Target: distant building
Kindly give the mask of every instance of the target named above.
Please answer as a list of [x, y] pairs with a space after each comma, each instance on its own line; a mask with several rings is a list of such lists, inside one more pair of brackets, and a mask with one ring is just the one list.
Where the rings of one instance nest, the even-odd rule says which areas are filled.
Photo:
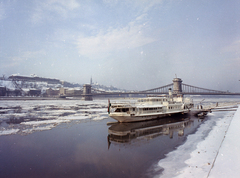
[[78, 89], [69, 89], [67, 90], [66, 91], [66, 95], [74, 96], [79, 95], [80, 95], [82, 94], [82, 90]]
[[90, 85], [92, 85], [93, 84], [92, 80], [92, 76], [90, 80]]
[[30, 89], [28, 93], [29, 96], [40, 96], [41, 94], [41, 90], [34, 89]]
[[60, 94], [60, 90], [58, 89], [54, 89], [50, 88], [46, 90], [47, 96], [56, 96]]
[[44, 78], [35, 76], [28, 77], [28, 76], [12, 75], [8, 77], [8, 79], [16, 81], [21, 81], [36, 82], [46, 82], [50, 84], [62, 84], [62, 81], [61, 81], [57, 79]]
[[78, 96], [82, 94], [84, 92], [80, 89], [74, 88], [60, 88], [60, 93], [58, 94], [65, 96], [63, 95], [72, 96], [77, 96], [78, 94]]
[[6, 87], [4, 87], [0, 86], [0, 96], [5, 96], [6, 94]]
[[6, 94], [8, 96], [22, 96], [22, 91], [18, 89], [13, 90], [9, 89], [7, 89]]
[[61, 87], [59, 90], [59, 94], [62, 95], [66, 95], [66, 90], [68, 89]]

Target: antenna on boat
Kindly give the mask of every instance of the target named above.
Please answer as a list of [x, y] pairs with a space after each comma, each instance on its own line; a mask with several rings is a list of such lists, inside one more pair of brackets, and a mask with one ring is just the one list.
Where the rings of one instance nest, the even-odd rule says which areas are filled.
[[175, 75], [177, 79], [177, 74], [175, 74]]
[[110, 113], [111, 107], [110, 109], [111, 106], [110, 99], [108, 99], [108, 114], [110, 114]]

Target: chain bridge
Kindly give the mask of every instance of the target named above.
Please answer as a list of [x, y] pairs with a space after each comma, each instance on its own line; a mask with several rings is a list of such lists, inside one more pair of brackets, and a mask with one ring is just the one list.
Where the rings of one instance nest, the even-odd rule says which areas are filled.
[[232, 93], [227, 91], [223, 91], [208, 89], [191, 85], [182, 83], [182, 80], [179, 78], [174, 78], [173, 81], [173, 83], [159, 87], [151, 89], [141, 91], [125, 92], [109, 92], [97, 91], [96, 89], [92, 88], [92, 93], [90, 93], [94, 96], [100, 95], [104, 95], [108, 96], [109, 95], [122, 96], [142, 94], [149, 95], [154, 94], [152, 95], [168, 94], [170, 88], [172, 90], [173, 94], [177, 94], [194, 95], [240, 95], [240, 93]]
[[[57, 94], [61, 97], [82, 97], [83, 100], [92, 100], [93, 97], [133, 97], [140, 96], [140, 97], [148, 95], [157, 95], [168, 94], [170, 88], [172, 91], [173, 95], [180, 95], [178, 94], [185, 95], [240, 95], [240, 93], [234, 93], [226, 91], [223, 91], [208, 89], [187, 84], [182, 83], [181, 79], [176, 77], [171, 81], [174, 81], [170, 84], [155, 88], [146, 90], [138, 91], [121, 92], [121, 91], [116, 92], [112, 91], [106, 91], [102, 89], [94, 88], [95, 87], [90, 85], [92, 84], [86, 84], [82, 86], [84, 87], [77, 91], [77, 92], [70, 90], [67, 93], [63, 87], [63, 90], [59, 89], [59, 91]], [[59, 84], [60, 81], [56, 80], [57, 79], [40, 78], [36, 77], [32, 78], [23, 77], [19, 76], [16, 77], [12, 76], [14, 77], [9, 78], [19, 93], [19, 95], [25, 91], [22, 88], [22, 86], [27, 79], [34, 82], [42, 81], [46, 81], [46, 82], [55, 84]], [[5, 91], [1, 91], [2, 90], [7, 89], [5, 88], [1, 88], [0, 93]], [[51, 93], [48, 95], [53, 95], [51, 91], [48, 91]], [[19, 84], [18, 81], [22, 81]]]
[[149, 94], [167, 94], [170, 87], [172, 90], [174, 95], [175, 94], [181, 94], [198, 95], [225, 95], [232, 94], [232, 93], [224, 91], [220, 91], [216, 90], [208, 89], [194, 86], [182, 83], [182, 80], [179, 78], [174, 78], [173, 81], [173, 83], [160, 87], [152, 89], [141, 91], [141, 93], [143, 93], [145, 92]]

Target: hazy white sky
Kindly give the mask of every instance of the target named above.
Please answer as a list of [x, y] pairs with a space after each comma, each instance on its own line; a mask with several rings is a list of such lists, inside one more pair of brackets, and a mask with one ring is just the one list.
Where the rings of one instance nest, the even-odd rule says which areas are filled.
[[92, 75], [93, 81], [105, 85], [112, 85], [119, 88], [141, 90], [154, 88], [171, 83], [176, 74], [184, 83], [210, 89], [236, 91], [240, 93], [240, 0], [199, 0], [195, 1], [189, 0], [40, 0], [0, 0], [0, 75], [4, 74], [7, 76], [18, 73], [25, 75], [35, 74], [41, 77], [57, 78], [71, 82], [82, 83], [89, 83]]

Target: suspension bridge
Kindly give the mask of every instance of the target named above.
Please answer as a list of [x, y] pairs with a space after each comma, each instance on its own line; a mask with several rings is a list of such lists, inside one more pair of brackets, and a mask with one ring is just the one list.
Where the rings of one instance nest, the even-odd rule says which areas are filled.
[[152, 89], [141, 91], [143, 93], [145, 92], [149, 94], [166, 94], [168, 93], [168, 89], [170, 88], [172, 89], [174, 94], [180, 94], [197, 95], [229, 95], [234, 94], [229, 92], [216, 90], [208, 89], [200, 87], [190, 85], [182, 83], [182, 80], [179, 78], [174, 78], [173, 81], [173, 83], [160, 87]]
[[[131, 97], [138, 96], [157, 95], [168, 94], [170, 88], [175, 96], [179, 94], [184, 95], [240, 95], [240, 93], [235, 93], [226, 91], [222, 91], [210, 89], [208, 89], [187, 84], [182, 83], [181, 79], [176, 77], [172, 80], [173, 82], [167, 85], [151, 89], [139, 91], [134, 91], [125, 92], [120, 91], [118, 92], [111, 91], [107, 91], [95, 88], [89, 84], [85, 84], [81, 90], [81, 92], [75, 93], [65, 93], [59, 96], [66, 97], [82, 97], [83, 100], [92, 100], [92, 97]], [[25, 82], [26, 78], [16, 78], [12, 77], [11, 80], [17, 91], [24, 93], [24, 91], [21, 86]], [[44, 79], [51, 83], [58, 83], [53, 79]], [[35, 79], [35, 77], [33, 82], [40, 80], [42, 81], [42, 78], [39, 78]], [[18, 82], [21, 81], [21, 85]], [[1, 94], [1, 89], [0, 92]]]
[[193, 95], [240, 95], [240, 93], [234, 93], [226, 91], [223, 91], [208, 89], [187, 84], [182, 83], [182, 80], [179, 78], [174, 78], [173, 81], [173, 83], [159, 87], [151, 89], [141, 91], [125, 92], [111, 92], [99, 91], [93, 88], [92, 89], [92, 93], [90, 93], [94, 96], [101, 95], [133, 95], [142, 94], [151, 95], [151, 94], [155, 95], [168, 94], [169, 90], [170, 87], [173, 92], [173, 94]]

